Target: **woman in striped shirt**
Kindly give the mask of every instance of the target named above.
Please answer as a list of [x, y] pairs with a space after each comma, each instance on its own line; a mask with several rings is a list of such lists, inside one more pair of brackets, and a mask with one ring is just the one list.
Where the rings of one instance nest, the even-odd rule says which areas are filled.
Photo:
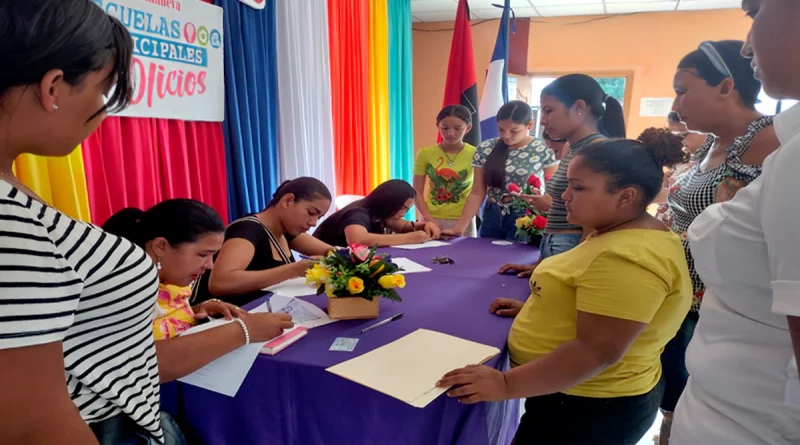
[[133, 88], [131, 76], [133, 41], [123, 25], [90, 0], [6, 0], [0, 3], [0, 214], [0, 381], [7, 382], [0, 396], [0, 444], [48, 444], [71, 445], [134, 443], [175, 443], [180, 438], [162, 432], [159, 398], [159, 376], [151, 320], [158, 282], [156, 267], [145, 252], [127, 240], [108, 234], [91, 225], [73, 219], [51, 207], [15, 177], [11, 165], [23, 153], [47, 156], [66, 156], [100, 125], [108, 110], [122, 110], [131, 100]]
[[[625, 138], [624, 116], [620, 103], [612, 97], [606, 94], [595, 79], [585, 74], [570, 74], [559, 78], [543, 89], [541, 97], [542, 124], [550, 137], [557, 139], [566, 139], [571, 147], [562, 159], [555, 173], [547, 183], [546, 193], [542, 195], [517, 195], [538, 210], [548, 212], [548, 221], [545, 234], [541, 246], [541, 260], [553, 255], [564, 252], [578, 245], [583, 235], [583, 229], [579, 226], [569, 223], [566, 218], [566, 208], [562, 195], [568, 187], [566, 174], [570, 161], [581, 148], [609, 138]], [[507, 264], [500, 268], [499, 273], [518, 272], [520, 277], [530, 276], [536, 265]]]

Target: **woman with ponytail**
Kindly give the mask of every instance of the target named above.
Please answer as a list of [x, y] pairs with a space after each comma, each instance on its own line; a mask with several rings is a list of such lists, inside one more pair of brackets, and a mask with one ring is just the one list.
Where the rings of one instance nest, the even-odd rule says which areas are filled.
[[[546, 231], [541, 244], [541, 260], [576, 247], [585, 234], [583, 228], [567, 221], [565, 202], [562, 195], [567, 188], [567, 169], [572, 159], [584, 147], [595, 144], [610, 138], [624, 138], [626, 133], [623, 110], [619, 102], [607, 94], [595, 79], [585, 74], [570, 74], [557, 79], [543, 89], [540, 102], [542, 111], [541, 123], [550, 137], [557, 139], [565, 139], [571, 147], [561, 160], [557, 170], [547, 183], [546, 193], [539, 195], [517, 195], [538, 210], [548, 212], [548, 218]], [[536, 265], [507, 264], [500, 268], [500, 273], [517, 272], [520, 277], [528, 277]]]
[[284, 182], [276, 191], [265, 209], [258, 213], [246, 216], [232, 223], [225, 232], [225, 240], [217, 257], [214, 269], [205, 274], [197, 286], [198, 302], [215, 298], [241, 306], [265, 295], [263, 289], [287, 280], [304, 276], [306, 270], [312, 262], [308, 260], [295, 261], [292, 251], [308, 256], [317, 256], [325, 254], [333, 247], [307, 234], [329, 210], [332, 198], [330, 192], [322, 182], [314, 178], [303, 177]]
[[[170, 199], [162, 202], [145, 211], [135, 208], [124, 209], [111, 216], [103, 226], [104, 231], [127, 239], [142, 248], [157, 266], [159, 286], [153, 324], [160, 381], [164, 383], [180, 378], [197, 370], [219, 357], [246, 344], [248, 340], [254, 342], [266, 341], [282, 333], [283, 329], [292, 327], [291, 317], [285, 314], [260, 313], [250, 314], [235, 306], [216, 300], [211, 300], [192, 306], [191, 301], [192, 291], [191, 284], [213, 267], [213, 256], [222, 246], [224, 231], [223, 221], [213, 209], [201, 202], [189, 199]], [[187, 336], [179, 335], [209, 316], [220, 316], [236, 322]]]
[[[610, 445], [635, 445], [654, 423], [664, 390], [660, 357], [661, 351], [678, 330], [691, 304], [691, 282], [680, 239], [645, 210], [662, 188], [663, 168], [673, 161], [673, 153], [681, 147], [680, 139], [665, 130], [645, 132], [640, 140], [612, 140], [586, 146], [575, 155], [567, 170], [568, 186], [563, 195], [569, 223], [588, 229], [589, 237], [572, 250], [543, 260], [531, 276], [531, 294], [526, 302], [500, 298], [491, 304], [490, 311], [502, 317], [515, 317], [508, 340], [512, 369], [504, 373], [487, 366], [472, 366], [449, 372], [439, 383], [439, 387], [452, 387], [447, 394], [465, 403], [527, 398], [525, 411], [516, 434], [515, 444]], [[575, 427], [576, 418], [580, 418], [580, 428]]]
[[462, 213], [453, 229], [442, 231], [445, 235], [462, 236], [486, 199], [488, 199], [483, 211], [479, 236], [485, 238], [516, 240], [515, 220], [523, 214], [512, 209], [513, 198], [509, 186], [515, 183], [518, 187], [527, 183], [531, 176], [536, 176], [542, 184], [545, 177], [555, 172], [558, 163], [553, 152], [540, 140], [529, 135], [534, 123], [531, 107], [523, 101], [510, 101], [500, 108], [497, 115], [499, 137], [485, 141], [478, 147], [473, 159], [474, 175], [473, 187]]

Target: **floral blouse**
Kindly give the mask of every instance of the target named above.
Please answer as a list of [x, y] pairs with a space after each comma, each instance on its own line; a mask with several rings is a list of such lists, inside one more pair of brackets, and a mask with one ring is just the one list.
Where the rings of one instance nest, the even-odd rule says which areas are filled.
[[762, 173], [762, 167], [742, 164], [740, 158], [760, 131], [772, 125], [773, 116], [765, 116], [754, 121], [749, 125], [747, 133], [737, 138], [726, 150], [726, 159], [722, 164], [705, 171], [701, 171], [701, 161], [708, 155], [716, 140], [713, 135], [709, 135], [705, 143], [700, 147], [692, 158], [693, 165], [690, 170], [681, 176], [671, 188], [667, 200], [672, 215], [671, 230], [679, 236], [683, 244], [693, 285], [694, 297], [691, 312], [699, 311], [705, 287], [696, 270], [687, 239], [687, 231], [692, 222], [710, 205], [732, 199], [736, 192], [756, 179]]

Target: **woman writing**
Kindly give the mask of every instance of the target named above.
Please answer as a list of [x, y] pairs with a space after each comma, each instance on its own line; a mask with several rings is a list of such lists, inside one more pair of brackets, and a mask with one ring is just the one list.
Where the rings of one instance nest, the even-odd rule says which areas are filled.
[[[498, 298], [489, 309], [498, 316], [516, 316], [507, 340], [513, 369], [504, 373], [486, 366], [472, 366], [447, 373], [438, 384], [442, 387], [456, 386], [447, 393], [465, 403], [527, 398], [526, 409], [515, 438], [515, 444], [610, 445], [635, 444], [654, 422], [662, 394], [660, 352], [679, 327], [691, 303], [691, 288], [686, 261], [679, 238], [645, 210], [662, 186], [665, 151], [671, 150], [672, 141], [664, 138], [664, 133], [653, 132], [643, 135], [642, 141], [614, 140], [587, 146], [573, 158], [567, 173], [568, 187], [563, 195], [570, 223], [590, 229], [590, 236], [576, 248], [542, 261], [531, 277], [531, 294], [526, 302]], [[574, 425], [579, 417], [580, 427]]]
[[332, 215], [315, 231], [314, 236], [325, 243], [338, 246], [354, 244], [362, 244], [370, 246], [389, 246], [420, 243], [439, 237], [440, 233], [437, 225], [432, 222], [413, 223], [402, 218], [414, 204], [416, 194], [414, 188], [403, 180], [390, 180], [378, 186], [366, 197], [349, 205]]
[[[541, 244], [541, 260], [566, 251], [578, 245], [584, 235], [583, 227], [567, 221], [565, 203], [562, 196], [567, 187], [566, 173], [569, 164], [578, 151], [584, 147], [612, 138], [625, 138], [625, 125], [623, 111], [618, 101], [605, 93], [597, 81], [593, 78], [584, 74], [570, 74], [557, 79], [543, 89], [540, 101], [542, 112], [541, 123], [551, 138], [566, 139], [570, 147], [557, 169], [547, 184], [546, 193], [542, 195], [517, 195], [539, 211], [549, 212], [546, 231]], [[536, 265], [506, 264], [500, 268], [500, 273], [515, 271], [522, 277], [530, 276]]]
[[[414, 170], [414, 187], [416, 194], [416, 206], [424, 221], [434, 223], [440, 229], [452, 229], [463, 212], [467, 198], [472, 190], [473, 174], [472, 159], [475, 153], [475, 147], [462, 141], [464, 136], [472, 127], [470, 110], [460, 105], [450, 105], [441, 110], [437, 117], [437, 127], [442, 138], [439, 144], [421, 149], [416, 156]], [[473, 218], [465, 231], [466, 236], [476, 237], [475, 222]], [[429, 193], [425, 193], [426, 183], [429, 187]]]
[[529, 135], [534, 123], [530, 106], [522, 101], [510, 101], [502, 106], [497, 114], [499, 138], [484, 141], [477, 150], [473, 160], [474, 176], [472, 191], [467, 200], [464, 210], [453, 229], [443, 231], [446, 235], [462, 236], [478, 212], [484, 200], [488, 197], [488, 201], [484, 208], [479, 236], [483, 238], [510, 240], [516, 240], [515, 220], [523, 214], [512, 209], [513, 198], [508, 190], [510, 184], [524, 185], [532, 174], [542, 179], [555, 171], [557, 163], [553, 152], [546, 147], [543, 142]]
[[331, 204], [331, 194], [325, 185], [317, 179], [304, 177], [284, 182], [276, 191], [264, 211], [249, 215], [232, 223], [225, 232], [225, 240], [217, 257], [215, 267], [203, 276], [197, 286], [197, 302], [218, 298], [226, 302], [242, 306], [264, 295], [263, 289], [293, 278], [303, 277], [311, 262], [306, 260], [295, 262], [292, 250], [308, 256], [325, 255], [332, 247], [305, 233], [311, 228], [316, 226], [319, 218], [326, 214]]
[[[155, 308], [155, 318], [152, 327], [156, 342], [160, 381], [164, 383], [177, 379], [196, 371], [215, 359], [250, 342], [263, 342], [275, 337], [293, 326], [289, 314], [258, 313], [250, 314], [235, 306], [216, 300], [210, 300], [191, 307], [191, 284], [213, 267], [213, 257], [223, 244], [224, 228], [222, 220], [215, 211], [203, 203], [188, 199], [174, 199], [161, 202], [146, 211], [133, 208], [125, 209], [113, 215], [103, 226], [104, 231], [126, 238], [144, 249], [156, 265], [159, 277], [158, 297]], [[198, 321], [217, 314], [235, 322], [191, 335], [179, 337], [181, 333], [195, 325]]]
[[[775, 117], [774, 129], [782, 146], [764, 161], [762, 174], [729, 201], [710, 205], [691, 224], [688, 235], [694, 266], [706, 288], [697, 326], [686, 354], [686, 363], [690, 376], [676, 409], [670, 444], [785, 445], [800, 443], [800, 378], [797, 371], [800, 354], [800, 257], [800, 245], [797, 231], [800, 209], [795, 204], [799, 181], [797, 170], [800, 160], [800, 109], [796, 106]], [[751, 61], [766, 93], [775, 98], [800, 99], [800, 55], [795, 48], [800, 35], [800, 3], [790, 0], [744, 0], [741, 6], [753, 20], [748, 42], [742, 51]]]
[[102, 123], [108, 110], [119, 111], [130, 103], [133, 91], [131, 68], [134, 44], [126, 28], [90, 0], [7, 0], [0, 3], [0, 125], [0, 301], [0, 380], [7, 383], [0, 395], [0, 444], [82, 445], [127, 443], [138, 440], [147, 443], [165, 443], [161, 422], [156, 352], [151, 316], [157, 292], [158, 274], [149, 256], [135, 244], [66, 215], [48, 205], [13, 174], [13, 161], [24, 152], [44, 156], [67, 156]]
[[705, 294], [705, 286], [697, 271], [687, 238], [687, 231], [694, 220], [712, 204], [729, 200], [741, 189], [761, 175], [764, 159], [780, 145], [772, 125], [772, 117], [764, 117], [754, 108], [761, 85], [755, 77], [749, 60], [740, 54], [743, 41], [704, 42], [700, 48], [686, 55], [679, 64], [674, 79], [676, 97], [673, 107], [689, 130], [710, 134], [693, 156], [693, 166], [672, 185], [667, 200], [672, 217], [671, 228], [682, 240], [689, 265], [693, 286], [694, 301], [691, 310], [678, 334], [667, 346], [662, 357], [665, 372], [666, 390], [662, 408], [665, 414], [661, 437], [663, 445], [668, 439], [671, 416], [688, 378], [685, 362], [686, 350], [697, 323], [700, 306]]

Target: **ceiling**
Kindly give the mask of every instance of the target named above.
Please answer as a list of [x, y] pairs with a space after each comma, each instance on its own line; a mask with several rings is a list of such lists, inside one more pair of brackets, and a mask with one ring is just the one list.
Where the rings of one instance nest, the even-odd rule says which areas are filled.
[[[621, 14], [644, 12], [679, 11], [736, 8], [740, 8], [742, 0], [552, 0], [511, 0], [511, 6], [517, 17], [546, 17], [580, 15]], [[425, 22], [454, 21], [458, 0], [411, 0], [413, 22]], [[503, 9], [493, 6], [493, 4], [502, 4], [504, 0], [469, 0], [471, 20], [479, 20], [500, 18]]]

